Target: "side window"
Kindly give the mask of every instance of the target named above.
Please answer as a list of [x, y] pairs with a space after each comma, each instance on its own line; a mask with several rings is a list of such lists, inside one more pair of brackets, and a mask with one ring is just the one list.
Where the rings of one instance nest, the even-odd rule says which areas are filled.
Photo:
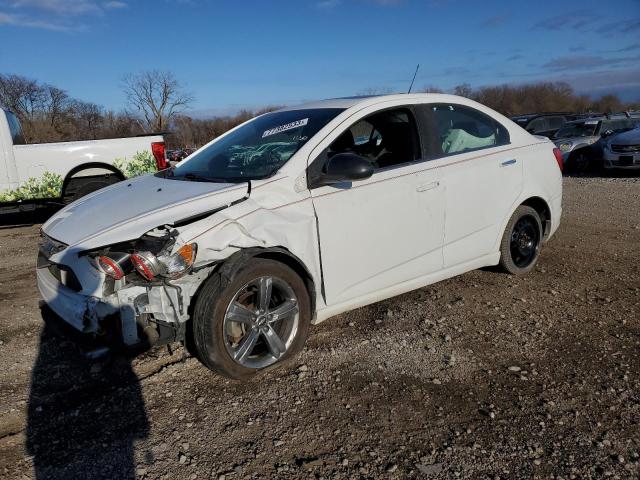
[[548, 118], [541, 117], [534, 120], [527, 126], [526, 130], [534, 134], [546, 131], [550, 129], [548, 122]]
[[357, 154], [370, 160], [375, 169], [381, 169], [417, 160], [421, 157], [420, 150], [420, 144], [414, 119], [411, 111], [405, 108], [383, 111], [369, 116], [359, 121], [353, 125], [337, 138], [329, 147], [327, 151], [327, 157], [331, 158], [335, 154], [348, 152]]
[[557, 130], [562, 127], [562, 126], [565, 122], [565, 121], [564, 117], [549, 117], [548, 120], [548, 124], [549, 126], [548, 130]]
[[427, 105], [426, 118], [427, 131], [437, 138], [430, 142], [428, 156], [432, 158], [479, 150], [507, 144], [509, 143], [508, 131], [501, 125], [489, 116], [470, 107], [448, 104], [438, 104], [434, 105]]
[[23, 135], [20, 123], [16, 116], [11, 112], [4, 110], [8, 122], [9, 130], [14, 145], [22, 145], [26, 143]]

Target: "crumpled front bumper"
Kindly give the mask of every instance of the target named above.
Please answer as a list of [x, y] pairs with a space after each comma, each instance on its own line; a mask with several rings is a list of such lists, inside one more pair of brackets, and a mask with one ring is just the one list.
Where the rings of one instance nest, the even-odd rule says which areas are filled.
[[117, 305], [106, 303], [95, 297], [87, 296], [76, 292], [62, 284], [53, 276], [47, 268], [38, 268], [36, 272], [38, 288], [43, 299], [52, 311], [67, 323], [82, 333], [98, 333], [100, 329], [100, 320], [110, 315], [118, 313], [119, 309]]
[[162, 322], [177, 329], [179, 323], [183, 323], [187, 320], [186, 299], [181, 297], [182, 293], [194, 289], [197, 285], [188, 290], [177, 287], [167, 288], [160, 286], [141, 286], [131, 285], [103, 298], [87, 295], [77, 292], [63, 284], [45, 267], [36, 269], [38, 288], [45, 303], [63, 322], [71, 326], [80, 333], [110, 338], [120, 345], [131, 347], [149, 339], [140, 336], [142, 329], [149, 325], [148, 319], [152, 318], [156, 322]]

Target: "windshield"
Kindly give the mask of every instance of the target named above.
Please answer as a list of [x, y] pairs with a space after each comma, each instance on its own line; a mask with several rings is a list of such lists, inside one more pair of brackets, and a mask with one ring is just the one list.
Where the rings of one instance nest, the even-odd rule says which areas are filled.
[[583, 137], [594, 136], [598, 125], [598, 121], [586, 121], [588, 122], [572, 123], [566, 123], [563, 127], [559, 129], [554, 138]]
[[273, 112], [260, 116], [196, 153], [172, 170], [158, 173], [173, 179], [183, 180], [225, 182], [238, 182], [269, 177], [282, 167], [306, 142], [344, 109], [327, 108], [325, 109], [309, 109]]

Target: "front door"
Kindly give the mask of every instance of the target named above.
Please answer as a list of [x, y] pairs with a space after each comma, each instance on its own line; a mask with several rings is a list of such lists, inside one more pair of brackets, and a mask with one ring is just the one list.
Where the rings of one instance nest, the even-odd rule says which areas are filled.
[[311, 192], [318, 223], [322, 267], [327, 305], [334, 305], [369, 294], [442, 269], [442, 237], [444, 222], [444, 198], [438, 170], [428, 169], [422, 159], [420, 142], [412, 111], [406, 108], [396, 108], [368, 115], [342, 131], [328, 148], [314, 159], [309, 168], [310, 175], [317, 174], [330, 156], [342, 152], [356, 153], [369, 159], [375, 168], [374, 174], [368, 179], [346, 184], [339, 184], [314, 188]]

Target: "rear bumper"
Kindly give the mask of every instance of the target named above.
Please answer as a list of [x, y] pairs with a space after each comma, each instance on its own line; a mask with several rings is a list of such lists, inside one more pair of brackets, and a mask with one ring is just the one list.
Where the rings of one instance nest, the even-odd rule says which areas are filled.
[[561, 194], [551, 200], [550, 211], [551, 209], [551, 223], [549, 233], [546, 240], [550, 239], [557, 230], [560, 224], [562, 213], [562, 196]]

